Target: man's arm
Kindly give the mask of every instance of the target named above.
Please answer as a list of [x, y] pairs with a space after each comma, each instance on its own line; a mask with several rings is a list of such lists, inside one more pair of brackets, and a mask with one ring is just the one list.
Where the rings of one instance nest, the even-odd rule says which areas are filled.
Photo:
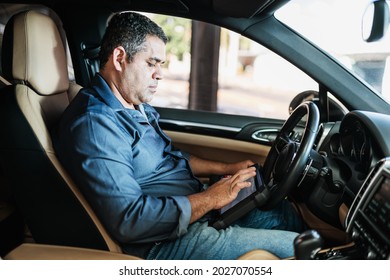
[[190, 224], [204, 216], [208, 211], [219, 209], [226, 205], [232, 201], [237, 197], [239, 191], [244, 188], [249, 187], [251, 184], [248, 182], [246, 180], [256, 175], [256, 171], [254, 167], [250, 167], [239, 171], [235, 174], [228, 178], [222, 179], [208, 188], [203, 192], [198, 193], [187, 196], [190, 202], [192, 211], [191, 212]]
[[235, 163], [225, 163], [221, 162], [202, 159], [192, 155], [191, 154], [189, 162], [194, 175], [199, 176], [222, 175], [230, 175], [234, 174], [240, 170], [247, 168], [254, 164], [251, 160], [247, 160]]
[[[127, 133], [115, 122], [111, 110], [103, 110], [102, 113], [98, 112], [87, 113], [72, 119], [72, 122], [63, 122], [67, 126], [61, 127], [60, 142], [56, 145], [59, 158], [79, 187], [99, 218], [113, 237], [120, 243], [147, 242], [177, 238], [186, 232], [191, 216], [191, 205], [185, 194], [155, 195], [146, 193], [136, 179], [133, 164], [134, 159], [133, 152], [132, 137], [137, 133]], [[157, 192], [160, 187], [155, 186]]]

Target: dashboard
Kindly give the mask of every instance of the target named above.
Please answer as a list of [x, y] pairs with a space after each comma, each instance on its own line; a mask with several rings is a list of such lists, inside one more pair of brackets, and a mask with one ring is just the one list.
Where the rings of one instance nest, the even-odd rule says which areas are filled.
[[[315, 150], [321, 155], [323, 162], [317, 173], [319, 175], [313, 180], [308, 180], [305, 184], [300, 186], [299, 197], [298, 199], [306, 205], [312, 214], [328, 224], [345, 231], [346, 225], [340, 222], [340, 206], [350, 210], [357, 198], [362, 195], [362, 187], [370, 176], [375, 168], [382, 159], [390, 157], [390, 115], [364, 111], [351, 111], [345, 115], [341, 121], [323, 124], [321, 136], [321, 130], [318, 136], [319, 140]], [[339, 240], [333, 240], [331, 236], [327, 236], [328, 240], [337, 244]]]
[[344, 191], [345, 201], [348, 206], [351, 205], [361, 186], [369, 173], [378, 161], [390, 155], [390, 116], [377, 113], [361, 111], [352, 111], [345, 116], [337, 128], [339, 130], [332, 133], [328, 142], [322, 148], [327, 154], [333, 173], [333, 181], [337, 181], [341, 185]]
[[309, 196], [308, 203], [315, 214], [334, 225], [341, 222], [337, 221], [338, 211], [341, 204], [346, 205], [349, 210], [344, 224], [339, 227], [344, 229], [354, 245], [344, 250], [340, 250], [336, 252], [331, 250], [317, 258], [324, 259], [336, 258], [349, 259], [390, 259], [390, 119], [389, 115], [363, 111], [352, 111], [345, 115], [341, 122], [334, 123], [328, 131], [326, 138], [316, 150], [324, 157], [324, 166], [322, 170], [331, 170], [327, 173], [328, 179], [318, 180]]

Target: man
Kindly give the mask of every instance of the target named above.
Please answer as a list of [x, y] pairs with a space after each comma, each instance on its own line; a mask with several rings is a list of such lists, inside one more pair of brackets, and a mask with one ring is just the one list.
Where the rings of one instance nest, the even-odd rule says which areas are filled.
[[[254, 211], [227, 229], [218, 231], [208, 225], [214, 210], [219, 209], [234, 200], [240, 190], [250, 185], [247, 180], [255, 175], [255, 170], [249, 160], [232, 164], [204, 160], [175, 149], [167, 135], [160, 129], [158, 113], [148, 104], [157, 90], [158, 83], [163, 77], [161, 68], [166, 59], [165, 52], [166, 36], [160, 27], [143, 15], [128, 12], [114, 15], [109, 24], [102, 40], [100, 56], [100, 72], [94, 77], [91, 87], [81, 90], [64, 113], [53, 138], [58, 157], [74, 179], [106, 228], [120, 244], [125, 252], [149, 259], [235, 259], [252, 249], [266, 249], [282, 258], [291, 256], [293, 240], [297, 234], [286, 230], [300, 230], [301, 223], [288, 203], [282, 203], [279, 208], [268, 212]], [[194, 176], [232, 174], [230, 178], [223, 179], [207, 188]]]

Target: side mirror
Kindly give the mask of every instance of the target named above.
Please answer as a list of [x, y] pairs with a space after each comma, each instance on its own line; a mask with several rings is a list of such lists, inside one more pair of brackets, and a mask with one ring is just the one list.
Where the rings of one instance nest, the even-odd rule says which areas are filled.
[[318, 92], [313, 90], [309, 90], [301, 92], [294, 97], [290, 103], [288, 109], [289, 111], [290, 116], [295, 109], [297, 107], [302, 103], [306, 101], [314, 101], [312, 102], [318, 101]]
[[[289, 110], [289, 114], [291, 114], [295, 108], [305, 101], [312, 101], [318, 105], [319, 107], [319, 94], [317, 91], [313, 90], [309, 90], [301, 92], [294, 97], [290, 103], [288, 110]], [[333, 98], [329, 96], [328, 95], [329, 109], [329, 120], [332, 121], [337, 121], [342, 119], [345, 114], [345, 111], [339, 103]]]
[[362, 34], [364, 41], [368, 42], [372, 42], [380, 40], [385, 35], [390, 22], [389, 7], [385, 0], [378, 0], [369, 4], [366, 9], [363, 16], [362, 25]]

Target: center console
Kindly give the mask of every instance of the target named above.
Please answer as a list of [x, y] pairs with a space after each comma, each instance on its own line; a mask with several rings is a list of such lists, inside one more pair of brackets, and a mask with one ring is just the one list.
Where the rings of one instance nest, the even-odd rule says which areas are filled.
[[355, 199], [346, 220], [347, 232], [351, 235], [354, 242], [359, 250], [362, 259], [390, 259], [390, 158], [386, 158], [378, 162], [367, 178]]
[[390, 260], [390, 158], [386, 158], [379, 161], [369, 174], [359, 191], [355, 199], [352, 204], [345, 221], [346, 232], [351, 238], [351, 243], [342, 247], [325, 250], [318, 250], [310, 259], [367, 259]]

